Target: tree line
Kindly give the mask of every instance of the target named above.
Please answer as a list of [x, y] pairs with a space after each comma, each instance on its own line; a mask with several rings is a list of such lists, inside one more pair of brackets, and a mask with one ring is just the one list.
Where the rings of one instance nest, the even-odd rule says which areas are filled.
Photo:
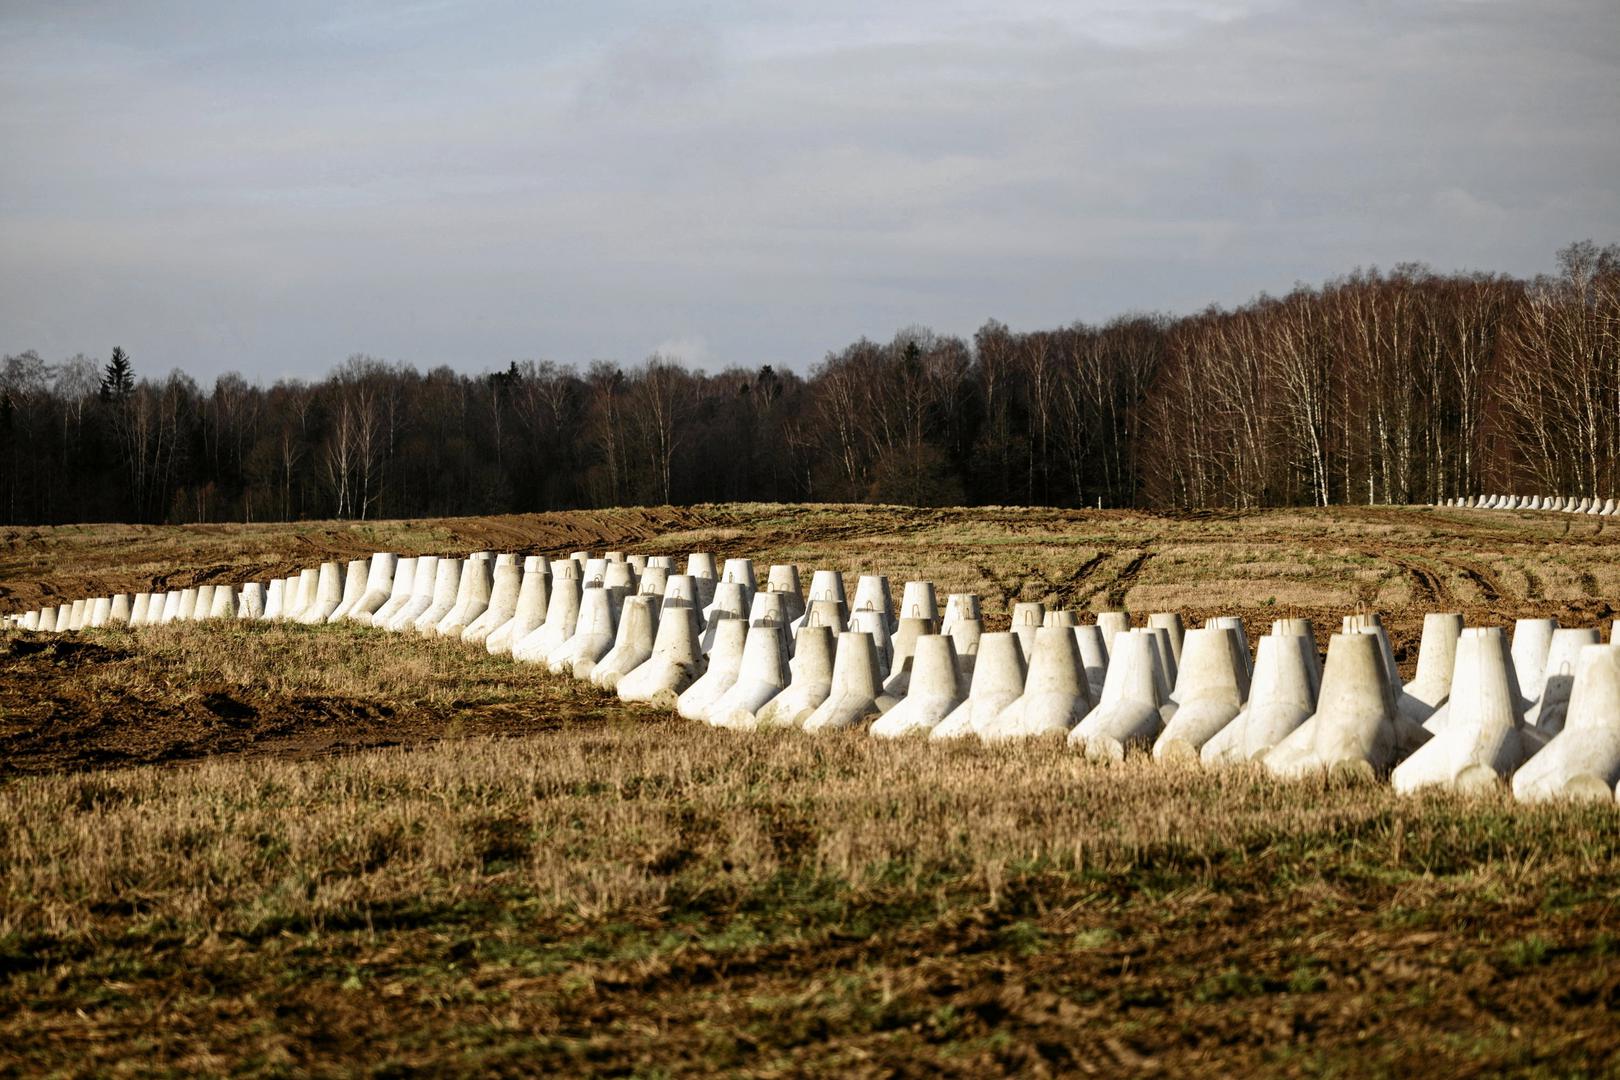
[[0, 512], [10, 524], [118, 520], [168, 523], [457, 515], [708, 501], [834, 501], [1182, 508], [1429, 502], [1485, 490], [1620, 495], [1620, 247], [1578, 242], [1558, 252], [1558, 274], [1527, 280], [1485, 273], [1440, 274], [1415, 264], [1365, 272], [1183, 317], [1139, 315], [1023, 333], [991, 320], [968, 340], [911, 327], [887, 342], [861, 340], [828, 355], [805, 376], [767, 366], [698, 372], [657, 354], [639, 364], [520, 362], [478, 376], [353, 356], [322, 380], [256, 385], [233, 373], [205, 388], [184, 373], [137, 377], [134, 359], [117, 348], [105, 362], [81, 355], [50, 364], [32, 350], [4, 357], [0, 381]]

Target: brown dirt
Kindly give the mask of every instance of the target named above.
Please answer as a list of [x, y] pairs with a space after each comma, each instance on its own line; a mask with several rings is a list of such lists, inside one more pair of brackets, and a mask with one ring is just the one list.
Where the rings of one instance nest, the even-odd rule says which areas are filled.
[[[137, 676], [151, 661], [133, 652], [85, 640], [28, 634], [0, 638], [0, 776], [74, 771], [131, 765], [176, 763], [207, 758], [258, 756], [311, 758], [368, 748], [432, 743], [446, 737], [522, 735], [553, 730], [564, 722], [557, 714], [516, 701], [423, 703], [397, 702], [335, 694], [287, 694], [261, 691], [238, 683], [203, 681], [181, 688], [163, 687]], [[571, 713], [568, 724], [591, 721], [593, 709]]]

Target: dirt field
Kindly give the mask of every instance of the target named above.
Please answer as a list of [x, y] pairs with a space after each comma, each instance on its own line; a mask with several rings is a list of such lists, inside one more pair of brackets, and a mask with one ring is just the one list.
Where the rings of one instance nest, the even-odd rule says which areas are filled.
[[[1385, 786], [1279, 785], [1246, 768], [1209, 774], [1132, 759], [1109, 769], [1047, 744], [995, 749], [713, 732], [462, 646], [356, 629], [228, 625], [46, 636], [0, 632], [0, 1073], [684, 1075], [1608, 1075], [1620, 1059], [1619, 810], [1606, 806], [1521, 808], [1506, 797], [1400, 799]], [[1548, 613], [1575, 625], [1608, 621], [1620, 571], [1599, 519], [1396, 509], [1174, 519], [1134, 514], [728, 506], [447, 522], [197, 528], [12, 530], [0, 546], [0, 594], [16, 599], [257, 577], [373, 550], [692, 550], [932, 578], [944, 589], [977, 588], [993, 613], [1024, 597], [1077, 607], [1243, 614], [1255, 633], [1273, 616], [1309, 613], [1324, 632], [1357, 604], [1383, 611], [1410, 666], [1422, 610], [1463, 610], [1472, 622]]]

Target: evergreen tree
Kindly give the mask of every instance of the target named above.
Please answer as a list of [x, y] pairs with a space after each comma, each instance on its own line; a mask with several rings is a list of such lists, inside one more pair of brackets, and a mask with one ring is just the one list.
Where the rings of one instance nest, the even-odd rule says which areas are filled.
[[133, 368], [126, 353], [119, 347], [115, 346], [111, 358], [105, 367], [100, 384], [100, 395], [103, 400], [123, 400], [133, 392], [134, 386]]

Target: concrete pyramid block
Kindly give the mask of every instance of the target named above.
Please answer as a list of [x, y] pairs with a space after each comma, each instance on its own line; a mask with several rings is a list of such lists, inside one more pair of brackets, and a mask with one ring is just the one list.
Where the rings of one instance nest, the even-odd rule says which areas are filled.
[[1234, 764], [1258, 759], [1295, 730], [1315, 712], [1317, 687], [1312, 669], [1315, 658], [1314, 636], [1286, 633], [1287, 627], [1279, 626], [1260, 639], [1249, 699], [1234, 720], [1202, 746], [1199, 758], [1204, 765]]
[[1086, 676], [1088, 691], [1093, 702], [1100, 702], [1108, 664], [1108, 651], [1101, 628], [1094, 624], [1074, 626], [1073, 630]]
[[1032, 656], [1036, 634], [1043, 624], [1045, 616], [1045, 605], [1039, 602], [1016, 602], [1011, 613], [1011, 630], [1017, 637], [1026, 665]]
[[549, 607], [552, 576], [550, 565], [525, 569], [512, 616], [489, 633], [485, 641], [486, 651], [493, 655], [509, 655], [514, 645], [543, 624]]
[[1390, 683], [1376, 632], [1356, 631], [1332, 636], [1315, 713], [1260, 759], [1267, 771], [1280, 778], [1297, 778], [1321, 772], [1344, 772], [1367, 776], [1379, 774], [1393, 765], [1397, 749], [1394, 706], [1395, 692]]
[[746, 618], [719, 613], [711, 625], [713, 645], [708, 654], [707, 670], [679, 696], [675, 705], [677, 714], [688, 720], [705, 720], [707, 711], [739, 678], [748, 629]]
[[1247, 647], [1239, 644], [1235, 629], [1208, 626], [1186, 632], [1178, 677], [1170, 699], [1160, 710], [1166, 725], [1154, 745], [1153, 754], [1158, 759], [1196, 760], [1203, 746], [1234, 719], [1248, 698], [1249, 678], [1245, 662]]
[[669, 707], [675, 705], [678, 695], [692, 684], [703, 672], [705, 662], [699, 647], [696, 608], [685, 601], [664, 604], [660, 612], [652, 657], [619, 677], [616, 693], [626, 702], [647, 702]]
[[364, 595], [366, 581], [369, 571], [368, 560], [364, 559], [350, 560], [347, 565], [342, 592], [338, 606], [327, 618], [327, 622], [334, 622], [346, 617], [348, 612]]
[[782, 692], [790, 681], [789, 663], [781, 632], [783, 626], [772, 621], [748, 626], [738, 677], [705, 712], [703, 719], [714, 726], [750, 730], [756, 726], [757, 711]]
[[421, 634], [432, 634], [440, 621], [454, 609], [459, 591], [464, 560], [448, 557], [442, 557], [436, 562], [431, 603], [410, 625], [413, 632]]
[[[1586, 628], [1559, 628], [1554, 631], [1543, 670], [1542, 686], [1529, 695], [1535, 699], [1533, 706], [1526, 712], [1524, 720], [1547, 739], [1562, 730], [1580, 655], [1587, 646], [1601, 644], [1598, 630]], [[1521, 692], [1526, 692], [1526, 688], [1520, 687]]]
[[975, 729], [983, 742], [997, 742], [1059, 734], [1066, 736], [1092, 708], [1077, 642], [1071, 626], [1042, 626], [1038, 629], [1021, 695], [1004, 708], [985, 726]]
[[1027, 670], [1022, 649], [1015, 633], [1009, 632], [983, 633], [979, 639], [978, 652], [967, 696], [958, 707], [940, 721], [930, 732], [930, 738], [945, 739], [978, 736], [982, 730], [989, 729], [1000, 712], [1023, 694]]
[[523, 577], [523, 570], [515, 562], [496, 566], [493, 570], [487, 607], [462, 631], [461, 637], [464, 642], [475, 645], [485, 644], [492, 633], [510, 621], [515, 613]]
[[432, 606], [434, 589], [437, 578], [438, 556], [421, 556], [416, 559], [409, 598], [397, 610], [388, 621], [386, 628], [394, 632], [405, 632]]
[[1114, 636], [1101, 701], [1070, 731], [1069, 746], [1083, 750], [1093, 760], [1120, 760], [1129, 746], [1150, 744], [1162, 731], [1161, 707], [1164, 683], [1161, 647], [1157, 639], [1165, 630], [1123, 630]]
[[869, 730], [873, 736], [892, 738], [929, 733], [962, 702], [966, 687], [957, 665], [953, 639], [945, 634], [923, 634], [915, 640], [907, 692], [900, 702], [877, 719]]
[[571, 559], [554, 563], [549, 586], [549, 600], [544, 621], [538, 626], [520, 639], [514, 639], [510, 654], [517, 660], [534, 663], [545, 663], [551, 654], [574, 635], [582, 602], [581, 573]]
[[[818, 624], [801, 627], [795, 636], [794, 654], [790, 666], [790, 680], [782, 692], [755, 712], [755, 726], [759, 728], [798, 728], [831, 693], [835, 648], [835, 631], [831, 625]], [[747, 727], [746, 721], [733, 715], [732, 727], [743, 729]]]
[[627, 598], [621, 611], [613, 648], [594, 665], [590, 677], [592, 683], [606, 690], [616, 690], [619, 679], [651, 657], [656, 636], [659, 610], [659, 598], [643, 594]]
[[1508, 657], [1505, 640], [1499, 628], [1466, 628], [1459, 637], [1449, 697], [1450, 717], [1447, 727], [1396, 766], [1390, 778], [1395, 791], [1405, 794], [1432, 787], [1454, 790], [1470, 790], [1509, 774], [1524, 758], [1519, 732], [1522, 721], [1508, 673]]
[[1571, 798], [1594, 798], [1607, 800], [1620, 778], [1620, 650], [1605, 645], [1586, 645], [1580, 652], [1563, 728], [1513, 775], [1512, 788], [1515, 797], [1525, 803]]
[[804, 719], [801, 729], [811, 734], [851, 728], [878, 714], [877, 697], [881, 692], [880, 673], [876, 644], [871, 634], [863, 631], [847, 631], [838, 637], [829, 696]]
[[304, 607], [297, 620], [300, 624], [315, 625], [326, 621], [341, 601], [343, 582], [343, 568], [335, 561], [325, 561], [319, 567], [314, 597], [310, 604]]
[[265, 588], [263, 584], [258, 582], [250, 582], [244, 585], [239, 608], [239, 617], [256, 620], [265, 618], [267, 609]]
[[546, 657], [547, 666], [553, 674], [571, 673], [575, 679], [588, 680], [596, 663], [610, 651], [616, 638], [617, 622], [612, 601], [612, 591], [601, 585], [587, 585], [582, 591], [574, 632]]

